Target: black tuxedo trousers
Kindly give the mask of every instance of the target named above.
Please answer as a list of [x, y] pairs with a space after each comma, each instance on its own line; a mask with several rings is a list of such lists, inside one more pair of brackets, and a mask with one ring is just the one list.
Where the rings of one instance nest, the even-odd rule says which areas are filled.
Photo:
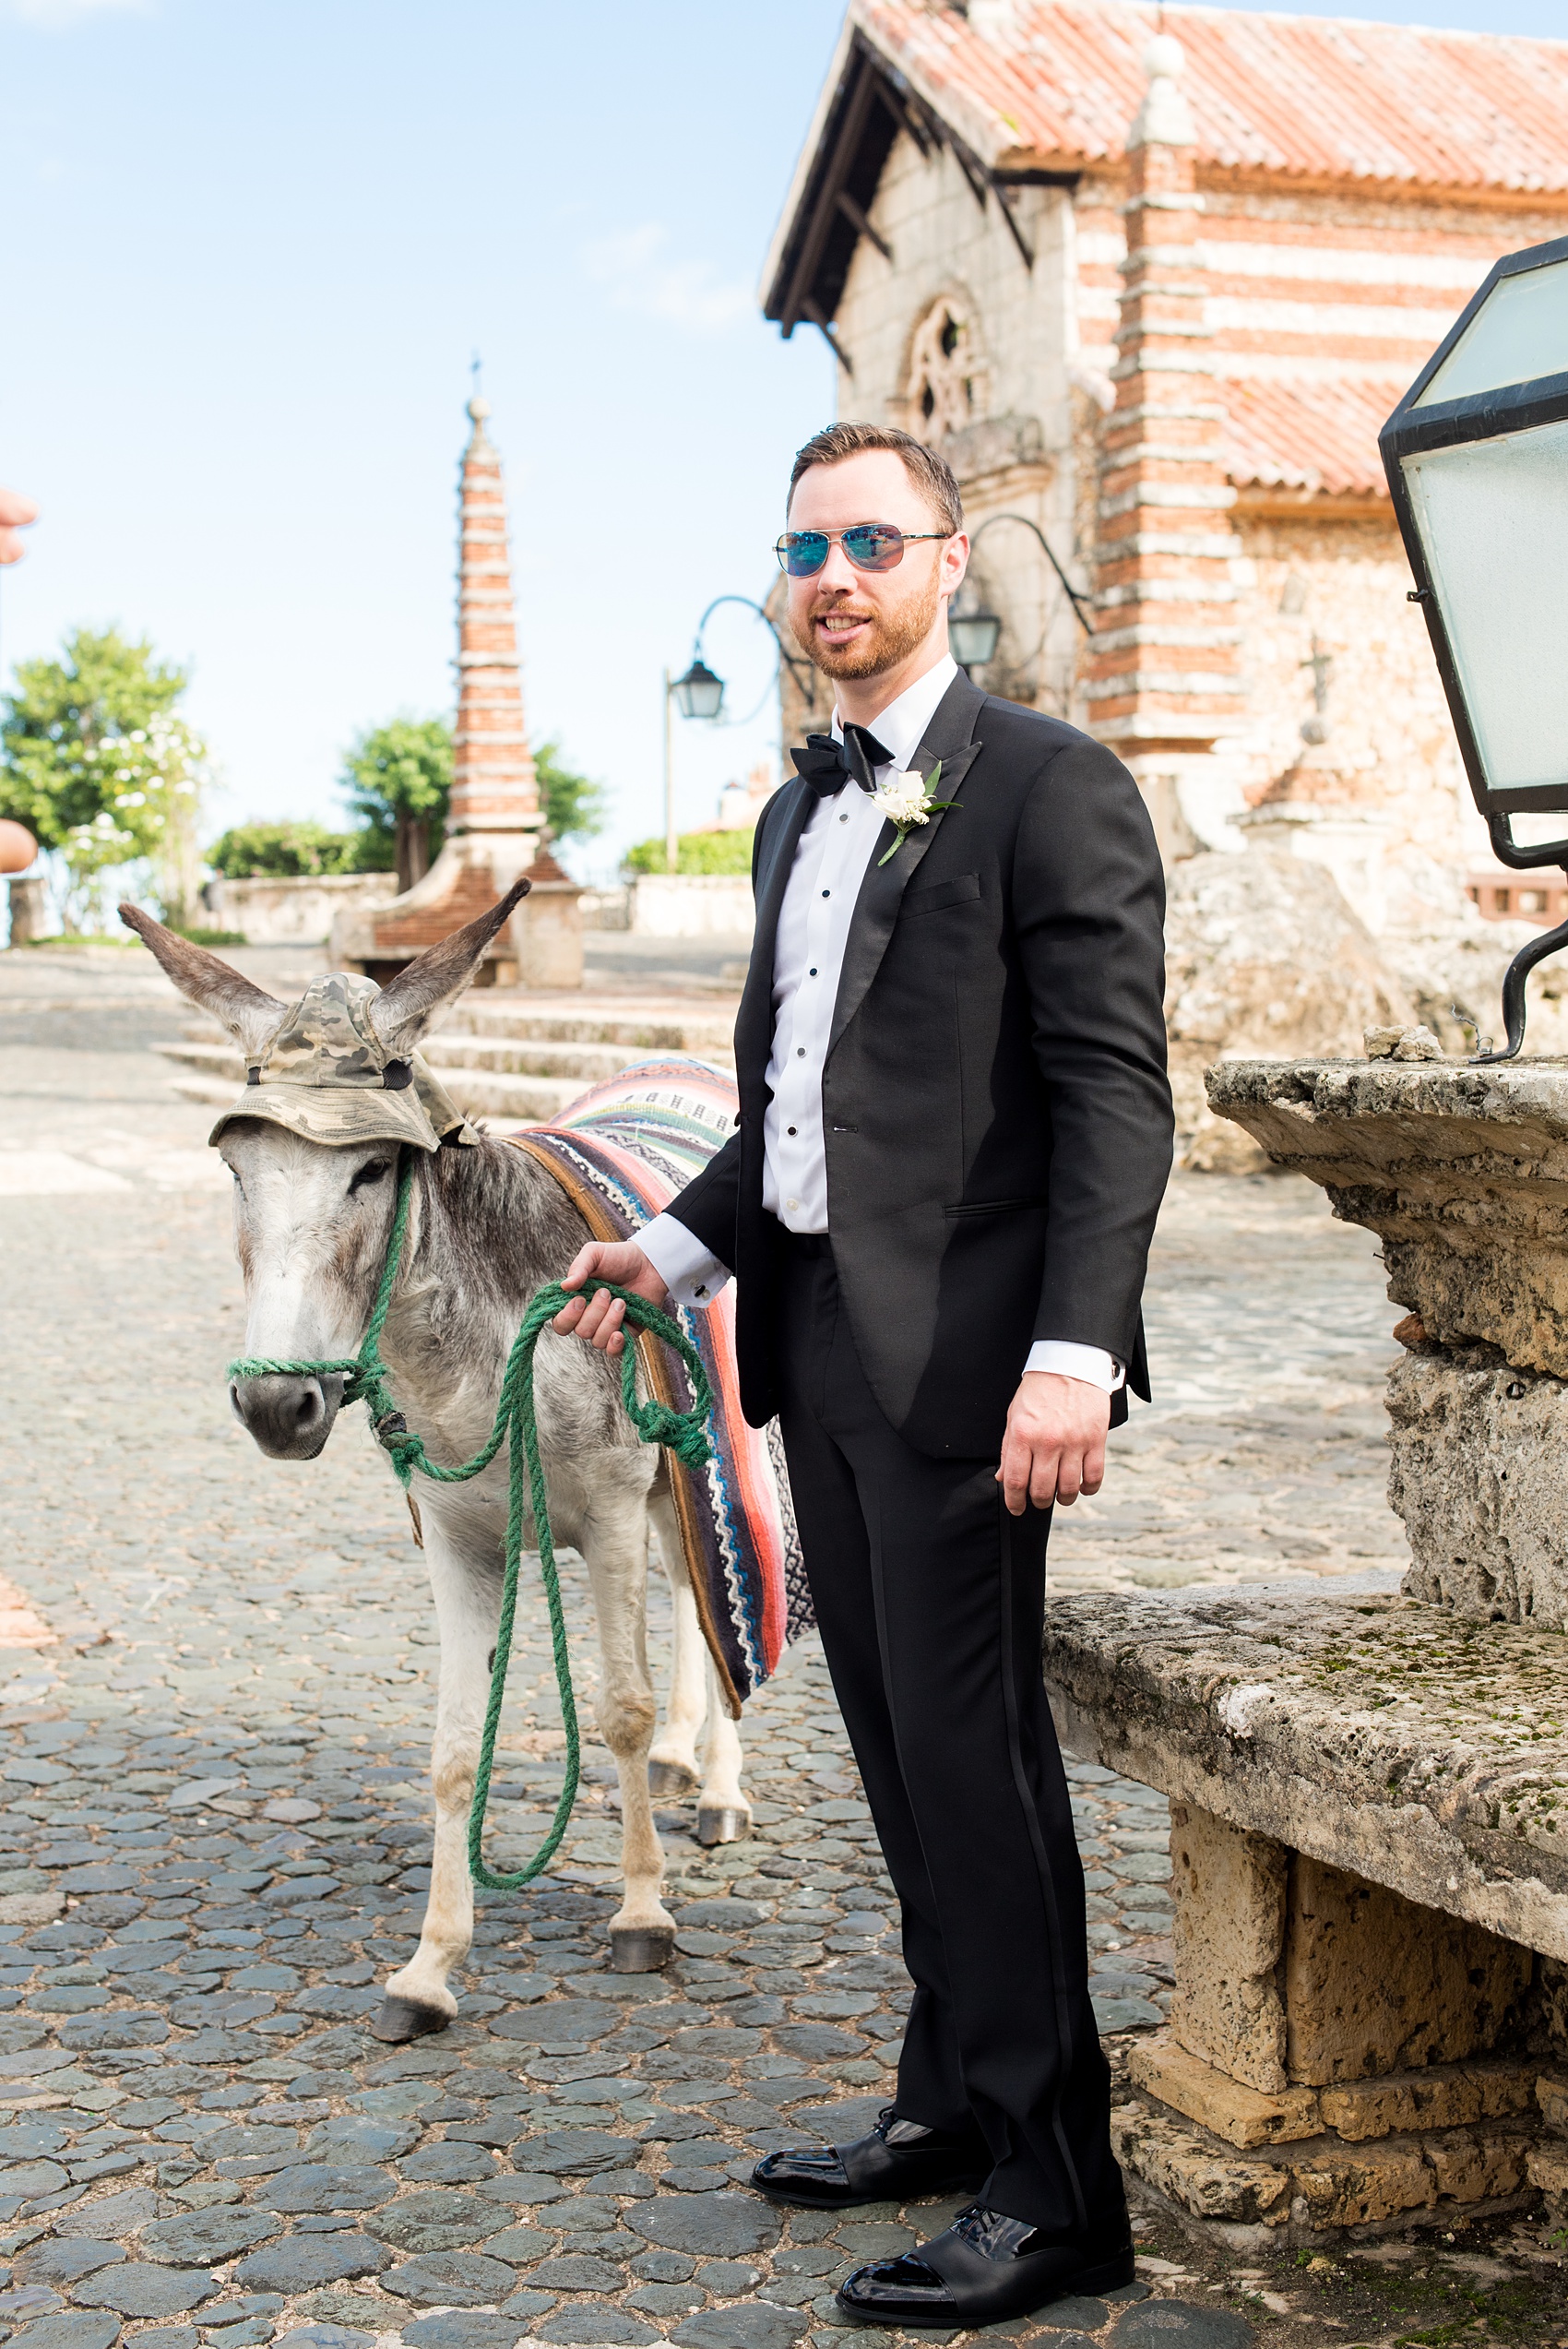
[[902, 1911], [905, 1961], [916, 1987], [898, 2071], [897, 2111], [913, 2121], [982, 2137], [993, 2166], [980, 2198], [992, 2208], [1064, 2236], [1121, 2210], [1123, 2188], [1109, 2140], [1109, 2077], [1087, 1992], [1083, 1878], [1062, 1764], [1039, 1671], [1049, 1512], [1007, 1513], [990, 1458], [932, 1458], [892, 1428], [861, 1367], [828, 1240], [780, 1236], [777, 1331], [781, 1426], [803, 1555], [828, 1665]]

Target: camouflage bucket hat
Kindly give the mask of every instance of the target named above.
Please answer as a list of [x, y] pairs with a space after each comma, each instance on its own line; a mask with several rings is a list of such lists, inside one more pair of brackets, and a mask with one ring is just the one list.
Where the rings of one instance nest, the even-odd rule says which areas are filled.
[[434, 1151], [445, 1140], [474, 1142], [478, 1138], [418, 1053], [405, 1059], [391, 1057], [371, 1022], [370, 1007], [381, 990], [368, 978], [339, 972], [316, 979], [300, 1000], [288, 1009], [265, 1055], [248, 1066], [245, 1090], [217, 1121], [208, 1138], [213, 1145], [232, 1119], [258, 1116], [288, 1127], [311, 1141], [331, 1146], [383, 1139]]

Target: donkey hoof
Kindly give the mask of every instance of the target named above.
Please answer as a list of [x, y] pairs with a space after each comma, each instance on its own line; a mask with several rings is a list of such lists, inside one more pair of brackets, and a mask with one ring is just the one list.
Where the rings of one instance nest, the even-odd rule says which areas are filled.
[[386, 2043], [403, 2044], [445, 2029], [451, 2018], [437, 2008], [414, 2002], [388, 1993], [369, 2026], [372, 2035]]
[[666, 1968], [673, 1953], [675, 1934], [673, 1924], [611, 1927], [611, 1971], [624, 1973], [647, 1973]]
[[743, 1840], [751, 1832], [752, 1816], [746, 1807], [724, 1806], [699, 1806], [696, 1822], [696, 1832], [699, 1844], [708, 1846]]
[[650, 1760], [648, 1767], [648, 1780], [650, 1794], [656, 1798], [678, 1798], [690, 1793], [699, 1781], [695, 1771], [678, 1761], [665, 1760]]

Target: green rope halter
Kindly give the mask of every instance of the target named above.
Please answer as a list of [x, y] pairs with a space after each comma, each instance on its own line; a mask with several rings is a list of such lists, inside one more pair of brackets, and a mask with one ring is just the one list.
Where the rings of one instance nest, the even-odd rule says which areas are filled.
[[[624, 1404], [642, 1440], [666, 1446], [693, 1471], [711, 1457], [705, 1427], [715, 1400], [699, 1354], [674, 1320], [635, 1294], [595, 1277], [572, 1293], [554, 1283], [539, 1290], [529, 1302], [507, 1361], [493, 1430], [479, 1453], [461, 1466], [445, 1468], [429, 1460], [422, 1439], [410, 1432], [393, 1400], [379, 1345], [405, 1244], [415, 1161], [411, 1151], [403, 1151], [392, 1232], [370, 1321], [356, 1356], [327, 1361], [236, 1360], [227, 1366], [231, 1381], [273, 1376], [345, 1375], [343, 1403], [366, 1402], [373, 1429], [406, 1492], [416, 1471], [434, 1482], [456, 1485], [478, 1476], [507, 1446], [509, 1482], [504, 1582], [489, 1696], [469, 1822], [469, 1856], [473, 1880], [486, 1889], [509, 1891], [526, 1885], [548, 1866], [563, 1838], [574, 1806], [580, 1777], [579, 1731], [544, 1476], [539, 1450], [533, 1385], [534, 1355], [540, 1331], [571, 1300], [603, 1291], [624, 1302], [627, 1322], [676, 1348], [686, 1365], [695, 1398], [691, 1410], [678, 1413], [654, 1398], [639, 1401], [636, 1389], [636, 1348], [626, 1343], [621, 1357]], [[517, 1873], [494, 1874], [483, 1861], [482, 1842], [493, 1762], [512, 1644], [525, 1516], [531, 1512], [550, 1616], [554, 1665], [566, 1742], [565, 1777], [551, 1829], [530, 1862]]]

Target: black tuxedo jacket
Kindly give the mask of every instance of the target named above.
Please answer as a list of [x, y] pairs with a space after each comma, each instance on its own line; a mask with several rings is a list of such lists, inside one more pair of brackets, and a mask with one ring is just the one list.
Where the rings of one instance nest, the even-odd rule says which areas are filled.
[[[1148, 1396], [1140, 1306], [1147, 1250], [1170, 1164], [1172, 1127], [1162, 1012], [1164, 882], [1153, 831], [1136, 783], [1112, 753], [1069, 725], [983, 695], [960, 674], [944, 698], [911, 763], [926, 775], [942, 761], [935, 796], [957, 803], [911, 832], [887, 865], [877, 862], [895, 834], [885, 827], [861, 883], [849, 935], [822, 1087], [832, 1252], [861, 1364], [889, 1423], [928, 1455], [994, 1458], [1031, 1341], [1066, 1339], [1105, 1349], [1126, 1364], [1134, 1390]], [[742, 1404], [754, 1425], [777, 1413], [776, 1306], [782, 1228], [761, 1205], [776, 931], [797, 844], [815, 799], [798, 778], [769, 800], [757, 825], [754, 861], [756, 936], [736, 1025], [739, 1130], [669, 1210], [734, 1272]]]

